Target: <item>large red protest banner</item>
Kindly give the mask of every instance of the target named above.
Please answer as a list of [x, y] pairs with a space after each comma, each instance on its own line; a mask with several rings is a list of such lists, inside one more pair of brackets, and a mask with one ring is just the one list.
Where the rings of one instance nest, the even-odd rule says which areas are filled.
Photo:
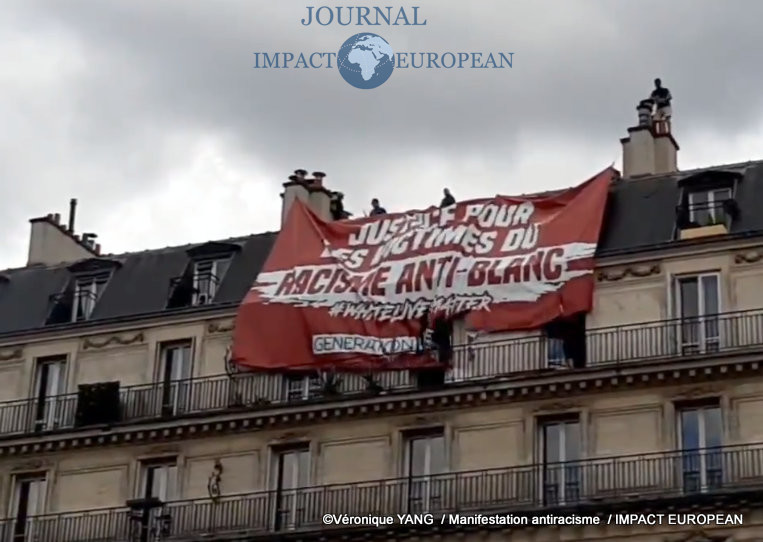
[[341, 221], [324, 222], [299, 200], [294, 202], [270, 255], [239, 310], [235, 324], [232, 358], [236, 363], [260, 370], [316, 370], [365, 371], [406, 369], [432, 365], [432, 356], [416, 353], [423, 314], [464, 315], [469, 326], [486, 332], [537, 328], [557, 318], [589, 310], [592, 306], [594, 255], [598, 243], [609, 186], [617, 172], [610, 167], [579, 186], [547, 196], [503, 197], [466, 201], [452, 206]]

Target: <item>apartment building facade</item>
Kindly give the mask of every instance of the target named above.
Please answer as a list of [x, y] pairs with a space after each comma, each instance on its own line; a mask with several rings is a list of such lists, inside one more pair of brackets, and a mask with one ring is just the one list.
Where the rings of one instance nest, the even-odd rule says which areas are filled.
[[[763, 320], [763, 161], [680, 172], [676, 167], [678, 147], [666, 123], [633, 126], [623, 142], [624, 172], [611, 188], [603, 235], [599, 242], [593, 312], [561, 333], [553, 326], [531, 332], [478, 335], [456, 328], [453, 367], [438, 377], [414, 371], [387, 372], [370, 379], [352, 374], [261, 375], [232, 365], [228, 355], [236, 310], [268, 255], [275, 233], [119, 255], [103, 255], [92, 234], [74, 235], [75, 201], [67, 225], [56, 214], [32, 220], [28, 266], [0, 272], [0, 423], [0, 538], [14, 541], [67, 542], [177, 540], [365, 540], [369, 539], [518, 540], [763, 540], [763, 384], [760, 380]], [[596, 516], [600, 524], [559, 526], [456, 524], [442, 514], [521, 516], [537, 514]], [[298, 197], [328, 219], [334, 194], [325, 188], [323, 175], [297, 171], [284, 186], [284, 209]], [[728, 514], [732, 519], [691, 524], [616, 524], [611, 517], [641, 513]], [[394, 526], [336, 524], [340, 516], [394, 517]], [[431, 514], [435, 524], [402, 524], [396, 514]]]

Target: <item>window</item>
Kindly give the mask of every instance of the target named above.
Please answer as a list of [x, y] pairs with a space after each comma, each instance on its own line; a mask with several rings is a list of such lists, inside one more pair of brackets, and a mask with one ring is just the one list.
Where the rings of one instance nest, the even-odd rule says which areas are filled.
[[679, 347], [682, 355], [688, 355], [718, 351], [721, 341], [718, 315], [720, 311], [720, 282], [718, 273], [709, 273], [694, 276], [680, 277], [676, 279], [675, 298], [677, 316], [680, 320], [679, 327]]
[[39, 535], [35, 536], [35, 526], [36, 516], [44, 514], [47, 488], [45, 473], [21, 475], [15, 477], [9, 515], [15, 520], [11, 541], [16, 542], [24, 542], [37, 540]]
[[162, 414], [166, 416], [176, 415], [188, 409], [189, 405], [192, 385], [191, 379], [192, 375], [192, 341], [186, 340], [178, 342], [167, 343], [160, 345], [161, 376], [162, 386], [161, 390]]
[[306, 494], [298, 490], [309, 486], [310, 478], [310, 454], [308, 445], [273, 451], [273, 467], [271, 479], [271, 485], [276, 493], [276, 512], [275, 525], [276, 529], [294, 528], [300, 524], [305, 513], [306, 501]]
[[434, 511], [442, 507], [442, 479], [436, 475], [447, 473], [445, 440], [442, 430], [439, 429], [427, 434], [411, 435], [406, 438], [405, 461], [405, 470], [408, 481], [408, 500], [410, 512], [415, 513]]
[[284, 377], [285, 381], [285, 392], [286, 400], [290, 402], [295, 402], [307, 400], [319, 396], [322, 390], [322, 382], [317, 374], [311, 375], [287, 375]]
[[726, 222], [726, 213], [724, 209], [724, 202], [732, 198], [732, 192], [730, 188], [718, 188], [710, 190], [688, 193], [689, 211], [689, 218], [690, 222], [698, 226], [706, 226]]
[[581, 453], [580, 423], [577, 418], [571, 419], [546, 421], [540, 423], [540, 451], [542, 467], [542, 478], [541, 482], [544, 504], [549, 505], [566, 504], [578, 502], [580, 497], [581, 469], [580, 465]]
[[108, 279], [108, 275], [99, 275], [88, 277], [81, 277], [76, 279], [74, 288], [71, 321], [80, 321], [89, 319], [94, 309], [96, 303], [104, 288]]
[[685, 491], [690, 492], [706, 491], [720, 487], [723, 478], [722, 461], [723, 426], [720, 405], [711, 403], [709, 404], [679, 407], [678, 414], [679, 445], [682, 452], [682, 465], [683, 483]]
[[65, 393], [66, 383], [66, 356], [56, 356], [54, 357], [39, 358], [36, 363], [33, 396], [35, 400], [34, 405], [34, 431], [42, 431], [55, 429], [64, 423], [65, 410], [67, 403], [62, 395]]
[[229, 266], [230, 259], [220, 259], [218, 260], [209, 260], [196, 262], [194, 265], [193, 278], [193, 305], [203, 305], [212, 303], [224, 276]]
[[172, 458], [173, 459], [149, 460], [142, 463], [141, 475], [137, 498], [146, 499], [150, 499], [154, 498], [166, 502], [176, 500], [178, 496], [177, 479], [178, 481], [178, 472], [176, 460]]
[[[544, 332], [547, 368], [585, 368], [587, 355], [586, 346], [585, 314], [580, 313], [566, 318], [560, 318], [551, 322], [545, 326]], [[537, 369], [533, 365], [519, 369], [524, 370]]]

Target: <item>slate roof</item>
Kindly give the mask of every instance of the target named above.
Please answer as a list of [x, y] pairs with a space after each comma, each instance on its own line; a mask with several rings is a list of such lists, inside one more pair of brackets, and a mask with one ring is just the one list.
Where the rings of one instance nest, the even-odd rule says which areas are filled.
[[[202, 244], [195, 244], [124, 254], [103, 256], [121, 263], [113, 273], [91, 316], [86, 322], [44, 325], [50, 309], [50, 298], [66, 289], [72, 277], [67, 265], [37, 266], [0, 271], [0, 338], [74, 326], [90, 326], [125, 320], [234, 307], [240, 303], [267, 257], [278, 232], [268, 232], [220, 241], [240, 246], [240, 251], [235, 254], [211, 305], [167, 310], [170, 281], [184, 272], [190, 261], [187, 251]], [[612, 187], [598, 254], [604, 256], [636, 252], [668, 245], [675, 246], [676, 207], [682, 195], [681, 184], [717, 171], [740, 175], [735, 198], [740, 208], [739, 217], [733, 221], [729, 235], [723, 238], [763, 235], [763, 212], [758, 211], [763, 205], [763, 160], [680, 172], [675, 174], [618, 180]]]

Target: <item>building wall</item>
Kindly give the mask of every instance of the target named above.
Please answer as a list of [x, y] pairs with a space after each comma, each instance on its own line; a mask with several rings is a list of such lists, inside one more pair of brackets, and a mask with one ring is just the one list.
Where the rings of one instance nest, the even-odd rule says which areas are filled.
[[[711, 390], [681, 387], [671, 387], [614, 394], [594, 394], [561, 404], [557, 401], [519, 402], [511, 406], [442, 411], [420, 416], [395, 416], [304, 427], [286, 431], [259, 431], [224, 437], [213, 437], [170, 443], [83, 450], [78, 452], [41, 454], [31, 459], [6, 459], [0, 462], [3, 492], [7, 501], [14, 476], [26, 472], [48, 472], [48, 513], [118, 506], [137, 495], [142, 460], [175, 457], [179, 468], [179, 499], [207, 498], [207, 482], [217, 459], [223, 467], [221, 486], [223, 495], [260, 491], [274, 487], [270, 474], [274, 450], [287, 445], [304, 444], [309, 446], [311, 454], [310, 485], [341, 484], [404, 476], [403, 444], [406, 435], [434, 428], [442, 428], [446, 441], [448, 472], [528, 465], [538, 462], [538, 422], [560, 414], [578, 414], [582, 430], [581, 458], [599, 458], [675, 450], [678, 446], [675, 401], [695, 401], [709, 397], [718, 398], [723, 412], [724, 445], [763, 443], [763, 382], [751, 380], [721, 383]], [[763, 465], [750, 465], [751, 475], [763, 476]]]
[[[63, 354], [67, 356], [67, 391], [74, 392], [79, 384], [113, 380], [119, 380], [123, 386], [156, 381], [159, 377], [159, 350], [162, 342], [183, 339], [193, 340], [193, 376], [198, 377], [225, 374], [224, 357], [230, 342], [232, 322], [230, 318], [189, 321], [181, 323], [136, 326], [109, 331], [101, 330], [80, 337], [59, 339], [43, 338], [28, 341], [24, 344], [7, 343], [0, 346], [0, 401], [28, 398], [32, 387], [35, 362], [40, 357]], [[716, 271], [720, 274], [721, 311], [763, 309], [763, 289], [759, 286], [763, 270], [763, 261], [746, 262], [742, 251], [695, 255], [679, 255], [661, 260], [608, 266], [598, 269], [593, 311], [588, 315], [586, 326], [589, 330], [629, 325], [635, 330], [639, 324], [673, 318], [673, 286], [676, 277]], [[492, 364], [513, 371], [527, 370], [526, 365], [543, 356], [541, 343], [516, 341], [497, 348], [479, 348], [480, 344], [495, 344], [504, 340], [539, 336], [537, 331], [474, 336], [461, 326], [457, 326], [454, 339], [455, 344], [464, 344], [471, 338], [482, 360], [478, 365], [486, 367]], [[595, 363], [610, 353], [593, 348], [589, 354], [589, 362]], [[468, 376], [475, 366], [457, 359], [456, 369]], [[655, 335], [654, 341], [663, 340]]]

